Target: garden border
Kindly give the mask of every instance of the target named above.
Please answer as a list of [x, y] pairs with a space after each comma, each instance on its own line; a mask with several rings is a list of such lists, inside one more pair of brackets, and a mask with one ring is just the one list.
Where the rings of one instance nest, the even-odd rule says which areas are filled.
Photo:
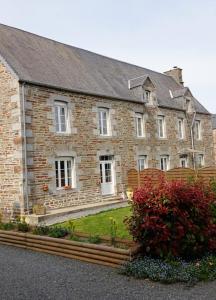
[[10, 231], [0, 230], [0, 244], [10, 245], [22, 248], [41, 252], [65, 257], [103, 265], [117, 268], [126, 262], [133, 260], [134, 255], [138, 252], [138, 247], [132, 247], [129, 249], [123, 249], [106, 246], [80, 242], [68, 240], [57, 238], [53, 238], [45, 236], [33, 235], [33, 234]]

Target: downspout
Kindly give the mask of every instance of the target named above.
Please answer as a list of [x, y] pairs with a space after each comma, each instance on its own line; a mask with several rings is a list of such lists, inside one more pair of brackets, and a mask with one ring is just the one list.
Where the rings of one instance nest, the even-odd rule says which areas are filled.
[[194, 113], [190, 129], [191, 139], [191, 147], [193, 151], [192, 153], [193, 161], [193, 165], [194, 171], [196, 167], [195, 162], [195, 156], [194, 149], [195, 151], [194, 144], [194, 139], [193, 128], [195, 120], [196, 115], [196, 111], [194, 111]]
[[[23, 138], [24, 156], [24, 172], [25, 176], [24, 193], [24, 211], [26, 207], [27, 214], [29, 214], [29, 206], [28, 189], [28, 177], [27, 160], [27, 147], [26, 130], [26, 123], [25, 106], [25, 83], [23, 83], [22, 86], [22, 101], [23, 119]], [[25, 203], [25, 201], [26, 202], [26, 206]], [[25, 200], [26, 197], [26, 201]]]

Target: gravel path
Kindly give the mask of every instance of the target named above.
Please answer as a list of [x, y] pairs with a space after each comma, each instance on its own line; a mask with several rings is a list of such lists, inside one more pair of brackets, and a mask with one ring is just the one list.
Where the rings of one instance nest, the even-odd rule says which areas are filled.
[[183, 285], [164, 285], [148, 281], [131, 279], [118, 274], [115, 269], [105, 267], [81, 262], [50, 255], [34, 252], [17, 248], [0, 245], [0, 299], [3, 300], [13, 299], [11, 300], [56, 299], [61, 300], [68, 299], [72, 300], [75, 299], [79, 300], [84, 299], [108, 299], [112, 300], [131, 299], [158, 299], [162, 300], [175, 299], [183, 300], [186, 299], [195, 300], [203, 299], [210, 300], [216, 299], [216, 283], [214, 282], [199, 284], [192, 288], [188, 288]]

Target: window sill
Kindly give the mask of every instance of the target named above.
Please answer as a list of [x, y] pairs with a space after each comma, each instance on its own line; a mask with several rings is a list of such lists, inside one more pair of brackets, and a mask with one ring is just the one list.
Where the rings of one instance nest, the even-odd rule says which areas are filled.
[[99, 135], [100, 138], [112, 138], [114, 136], [112, 135]]

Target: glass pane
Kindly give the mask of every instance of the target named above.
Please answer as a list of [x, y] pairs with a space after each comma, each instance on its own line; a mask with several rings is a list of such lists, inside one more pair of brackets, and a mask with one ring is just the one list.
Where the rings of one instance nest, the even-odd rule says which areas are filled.
[[56, 180], [56, 186], [58, 189], [59, 185], [58, 172], [58, 161], [55, 161], [55, 166]]
[[65, 182], [65, 172], [64, 161], [60, 161], [60, 167], [61, 181], [61, 187], [64, 187], [66, 185]]
[[112, 181], [111, 174], [111, 164], [110, 163], [106, 163], [105, 166], [105, 181], [107, 182], [111, 182]]
[[103, 134], [106, 135], [107, 135], [108, 132], [107, 127], [107, 122], [106, 118], [104, 119], [103, 120]]
[[67, 185], [73, 186], [72, 185], [72, 175], [71, 162], [69, 159], [67, 162], [67, 174], [68, 180]]
[[101, 183], [103, 183], [103, 177], [102, 168], [102, 164], [100, 164], [100, 173]]
[[102, 128], [102, 114], [103, 113], [99, 112], [99, 126], [100, 134], [102, 134], [103, 133]]
[[55, 120], [56, 132], [59, 132], [59, 116], [58, 118], [59, 114], [58, 111], [59, 113], [58, 106], [55, 106]]

